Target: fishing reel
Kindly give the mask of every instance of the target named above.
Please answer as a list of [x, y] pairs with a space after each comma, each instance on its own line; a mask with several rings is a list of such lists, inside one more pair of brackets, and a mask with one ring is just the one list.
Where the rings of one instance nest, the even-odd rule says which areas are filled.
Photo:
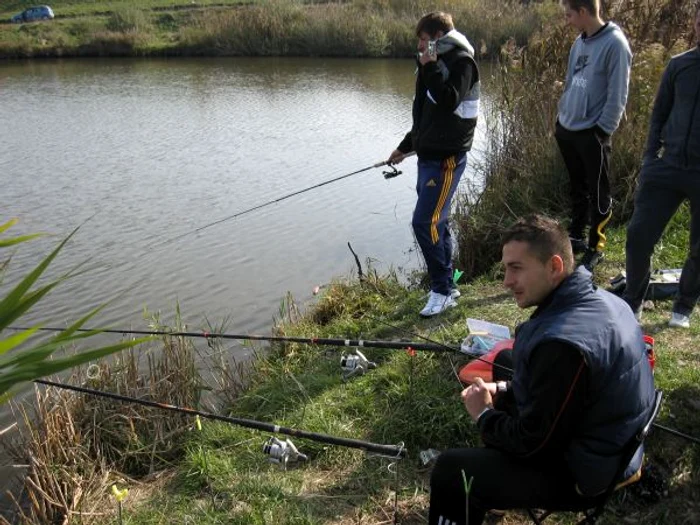
[[387, 164], [388, 168], [392, 171], [384, 171], [382, 172], [385, 179], [389, 180], [388, 179], [396, 177], [402, 174], [402, 171], [398, 170], [393, 164]]
[[430, 449], [423, 450], [419, 452], [419, 458], [421, 462], [423, 467], [433, 464], [437, 459], [441, 452], [432, 448], [428, 448]]
[[345, 355], [341, 356], [340, 362], [343, 373], [343, 379], [346, 380], [356, 375], [363, 375], [371, 369], [376, 368], [376, 363], [369, 361], [363, 353], [356, 349], [355, 354]]
[[268, 455], [270, 462], [278, 464], [282, 466], [285, 471], [287, 468], [288, 464], [303, 461], [307, 461], [308, 457], [304, 454], [300, 453], [293, 443], [288, 439], [283, 441], [275, 437], [271, 437], [263, 446], [263, 453]]

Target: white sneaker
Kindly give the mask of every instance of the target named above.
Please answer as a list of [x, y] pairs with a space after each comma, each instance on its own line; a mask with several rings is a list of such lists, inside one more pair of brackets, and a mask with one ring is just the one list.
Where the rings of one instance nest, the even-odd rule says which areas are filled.
[[690, 328], [690, 317], [676, 312], [672, 312], [672, 315], [669, 324], [670, 327], [683, 328]]
[[445, 295], [431, 291], [426, 305], [420, 312], [420, 316], [425, 317], [431, 317], [440, 313], [449, 308], [456, 306], [455, 300], [449, 295]]
[[452, 299], [456, 299], [460, 297], [461, 296], [461, 292], [456, 288], [452, 288], [450, 292], [450, 296]]

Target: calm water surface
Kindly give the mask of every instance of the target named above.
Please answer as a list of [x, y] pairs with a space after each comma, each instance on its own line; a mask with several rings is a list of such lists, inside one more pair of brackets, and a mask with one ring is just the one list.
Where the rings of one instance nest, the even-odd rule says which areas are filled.
[[409, 220], [415, 200], [415, 159], [402, 163], [403, 176], [386, 182], [377, 168], [194, 233], [189, 232], [248, 208], [386, 159], [409, 128], [415, 68], [409, 60], [221, 59], [134, 60], [126, 59], [13, 62], [0, 64], [0, 221], [21, 218], [13, 233], [47, 232], [50, 236], [18, 247], [3, 285], [4, 290], [77, 226], [81, 227], [47, 273], [54, 277], [87, 260], [90, 271], [61, 285], [22, 321], [41, 321], [48, 326], [61, 326], [110, 299], [93, 325], [144, 328], [144, 309], [160, 313], [165, 322], [172, 321], [177, 302], [190, 329], [203, 328], [206, 319], [215, 324], [227, 320], [230, 332], [268, 332], [282, 296], [289, 290], [301, 304], [311, 301], [313, 287], [356, 270], [346, 242], [350, 242], [362, 260], [370, 256], [378, 269], [418, 267]]
[[372, 257], [380, 268], [417, 266], [409, 220], [414, 202], [415, 160], [402, 163], [403, 176], [386, 182], [378, 168], [168, 242], [174, 238], [253, 206], [384, 160], [410, 126], [410, 106], [413, 90], [413, 65], [407, 60], [235, 59], [62, 61], [0, 64], [0, 180], [2, 184], [0, 219], [21, 218], [15, 233], [46, 232], [52, 236], [18, 248], [6, 283], [36, 261], [77, 225], [81, 228], [51, 268], [53, 276], [87, 259], [93, 270], [61, 286], [33, 310], [30, 319], [60, 325], [111, 299], [98, 321], [106, 326], [142, 325], [143, 308], [162, 312], [170, 320], [177, 300], [189, 324], [226, 319], [238, 330], [267, 330], [280, 299], [288, 289], [301, 302], [308, 300], [314, 286], [355, 270], [347, 244], [349, 240], [361, 258]]

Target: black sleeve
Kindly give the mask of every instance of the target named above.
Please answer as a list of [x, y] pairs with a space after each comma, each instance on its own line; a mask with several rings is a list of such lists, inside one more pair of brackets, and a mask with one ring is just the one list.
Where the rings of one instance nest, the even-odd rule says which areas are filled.
[[429, 62], [423, 66], [421, 72], [426, 85], [438, 107], [450, 112], [455, 110], [471, 88], [476, 78], [473, 63], [469, 60], [463, 59], [455, 62], [450, 68], [450, 74], [445, 81], [436, 62]]
[[533, 350], [528, 366], [530, 381], [529, 390], [530, 402], [520, 413], [512, 414], [497, 409], [489, 411], [479, 421], [479, 426], [484, 443], [508, 453], [523, 457], [528, 457], [563, 449], [568, 442], [579, 415], [583, 407], [586, 385], [586, 371], [585, 362], [581, 354], [575, 347], [561, 341], [547, 341]]
[[668, 118], [673, 106], [674, 98], [674, 93], [672, 77], [673, 75], [671, 70], [673, 63], [670, 63], [667, 67], [664, 72], [656, 95], [649, 126], [649, 130], [644, 155], [644, 159], [652, 159], [657, 157], [662, 145], [662, 130]]
[[396, 149], [400, 151], [405, 154], [413, 151], [412, 137], [412, 133], [408, 132], [400, 143]]

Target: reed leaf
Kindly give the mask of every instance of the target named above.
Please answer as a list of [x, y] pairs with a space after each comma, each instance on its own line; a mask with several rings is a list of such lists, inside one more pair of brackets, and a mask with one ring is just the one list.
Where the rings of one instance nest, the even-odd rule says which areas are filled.
[[23, 331], [0, 341], [0, 355], [2, 355], [21, 344], [34, 334], [38, 329], [38, 327], [34, 327]]
[[[58, 358], [51, 359], [56, 351], [100, 333], [99, 329], [78, 333], [79, 329], [106, 305], [102, 305], [94, 309], [46, 342], [39, 343], [24, 349], [21, 345], [29, 345], [30, 338], [37, 332], [38, 327], [22, 328], [21, 332], [0, 340], [0, 405], [12, 397], [12, 390], [22, 383], [62, 371], [137, 345], [151, 338], [143, 338], [97, 348]], [[71, 237], [78, 231], [77, 227], [0, 301], [0, 330], [3, 330], [27, 312], [59, 284], [82, 273], [77, 271], [82, 264], [44, 285], [32, 290], [32, 288]], [[0, 248], [14, 245], [37, 238], [40, 234], [31, 234], [8, 239], [0, 240]], [[4, 232], [18, 222], [15, 218], [0, 225], [0, 233]], [[6, 260], [2, 267], [8, 265]]]
[[35, 234], [30, 234], [9, 239], [0, 239], [0, 248], [8, 247], [14, 245], [37, 238], [43, 236], [40, 232]]
[[[25, 296], [20, 296], [7, 303], [3, 302], [0, 306], [0, 330], [7, 328], [10, 324], [18, 319], [55, 287], [64, 279], [61, 279], [56, 281], [31, 292]], [[16, 292], [16, 289], [10, 293]]]
[[[0, 396], [17, 384], [27, 382], [71, 368], [137, 345], [152, 339], [151, 337], [143, 337], [145, 338], [136, 339], [102, 347], [95, 349], [82, 352], [74, 355], [56, 359], [50, 361], [30, 362], [24, 364], [9, 372], [2, 372], [0, 375]], [[32, 354], [33, 350], [27, 353]]]
[[79, 230], [76, 228], [46, 257], [40, 262], [38, 266], [23, 279], [0, 303], [0, 329], [4, 329], [8, 324], [16, 319], [59, 282], [56, 281], [35, 292], [33, 297], [35, 300], [29, 304], [24, 304], [24, 310], [18, 315], [15, 313], [22, 303], [22, 300], [32, 286], [55, 258], [63, 247], [72, 236]]
[[20, 221], [16, 218], [14, 218], [9, 220], [3, 224], [0, 225], [0, 233], [2, 233], [6, 231], [11, 227], [17, 224]]

